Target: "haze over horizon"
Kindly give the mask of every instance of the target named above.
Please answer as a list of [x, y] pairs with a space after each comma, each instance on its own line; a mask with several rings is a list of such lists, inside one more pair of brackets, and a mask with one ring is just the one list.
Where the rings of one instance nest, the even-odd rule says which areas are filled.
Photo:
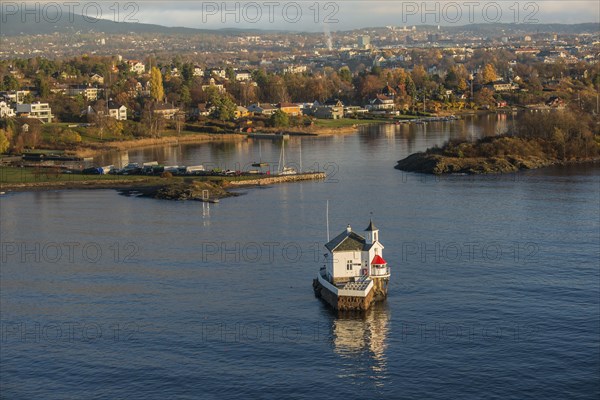
[[[582, 0], [565, 2], [553, 0], [531, 1], [443, 1], [349, 0], [316, 2], [312, 0], [280, 1], [190, 1], [180, 0], [166, 4], [153, 0], [143, 0], [135, 2], [76, 2], [72, 12], [119, 22], [135, 22], [160, 25], [168, 27], [182, 27], [202, 29], [224, 29], [229, 28], [300, 31], [312, 32], [349, 30], [373, 27], [426, 25], [457, 26], [487, 22], [541, 24], [552, 23], [568, 24], [587, 23], [600, 23], [600, 5], [597, 1]], [[70, 7], [62, 3], [43, 1], [38, 3], [42, 15], [56, 16], [58, 6], [65, 19]], [[22, 2], [2, 2], [2, 12], [9, 13], [12, 7], [22, 8]], [[28, 22], [33, 17], [25, 15]], [[24, 12], [20, 9], [12, 12]]]
[[[279, 29], [303, 31], [321, 31], [326, 28], [332, 31], [388, 26], [436, 25], [445, 26], [491, 22], [514, 23], [560, 23], [565, 24], [588, 23], [600, 23], [600, 6], [598, 2], [584, 0], [567, 2], [551, 0], [535, 1], [435, 1], [357, 0], [319, 1], [319, 12], [315, 9], [313, 0], [260, 2], [240, 1], [227, 1], [225, 8], [222, 1], [178, 1], [170, 3], [165, 11], [165, 4], [152, 0], [139, 1], [139, 11], [135, 14], [139, 22], [156, 24], [173, 27], [205, 28], [212, 29], [232, 28], [249, 29]], [[515, 3], [520, 5], [516, 11]]]

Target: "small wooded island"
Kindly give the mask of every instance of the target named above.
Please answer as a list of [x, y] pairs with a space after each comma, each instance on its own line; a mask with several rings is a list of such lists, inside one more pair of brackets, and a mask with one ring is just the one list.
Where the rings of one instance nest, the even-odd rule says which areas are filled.
[[598, 122], [590, 115], [571, 110], [546, 113], [527, 113], [519, 116], [516, 130], [510, 134], [483, 138], [473, 142], [462, 140], [452, 140], [440, 147], [434, 147], [423, 152], [417, 153], [399, 161], [395, 168], [403, 171], [436, 174], [436, 175], [457, 173], [472, 174], [488, 174], [511, 173], [521, 170], [538, 168], [553, 165], [600, 160], [600, 138]]

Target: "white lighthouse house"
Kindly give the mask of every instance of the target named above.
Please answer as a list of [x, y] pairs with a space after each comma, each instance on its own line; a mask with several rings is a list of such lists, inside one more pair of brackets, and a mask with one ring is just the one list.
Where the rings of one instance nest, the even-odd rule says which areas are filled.
[[365, 237], [353, 232], [349, 224], [347, 229], [324, 246], [329, 250], [328, 261], [326, 264], [326, 276], [329, 281], [334, 284], [372, 277], [383, 277], [390, 276], [386, 261], [381, 257], [384, 247], [379, 241], [379, 231], [375, 226], [371, 220], [369, 225], [365, 230]]
[[[326, 261], [320, 272], [314, 285], [316, 293], [338, 309], [351, 309], [355, 303], [357, 308], [365, 309], [369, 307], [371, 302], [385, 298], [387, 294], [387, 287], [391, 271], [383, 257], [384, 246], [379, 242], [379, 231], [371, 220], [365, 231], [364, 236], [354, 233], [349, 224], [346, 230], [327, 243], [325, 246], [329, 252], [326, 256]], [[323, 296], [323, 289], [335, 295], [335, 299], [328, 299], [327, 295]], [[340, 298], [347, 298], [341, 302]]]

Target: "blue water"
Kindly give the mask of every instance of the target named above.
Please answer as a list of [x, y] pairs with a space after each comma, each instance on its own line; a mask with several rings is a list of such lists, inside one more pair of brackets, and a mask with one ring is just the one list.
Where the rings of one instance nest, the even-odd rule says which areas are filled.
[[[546, 169], [495, 177], [452, 176], [440, 179], [393, 170], [395, 160], [453, 137], [494, 134], [508, 122], [490, 119], [422, 126], [374, 127], [349, 136], [301, 139], [291, 139], [285, 151], [290, 160], [305, 167], [329, 168], [330, 176], [325, 182], [308, 182], [245, 190], [245, 194], [213, 205], [123, 197], [110, 189], [9, 194], [0, 199], [2, 258], [0, 273], [1, 327], [0, 380], [1, 398], [143, 398], [373, 398], [482, 399], [597, 398], [600, 394], [600, 276], [599, 167], [587, 165]], [[323, 258], [325, 202], [329, 199], [331, 235], [339, 233], [349, 222], [355, 231], [363, 231], [372, 215], [385, 248], [383, 255], [393, 269], [388, 301], [365, 314], [334, 314], [313, 296], [311, 283]], [[262, 159], [277, 161], [280, 148], [278, 143], [246, 141], [234, 144], [205, 144], [133, 151], [109, 157], [134, 161], [155, 159], [168, 164], [214, 163], [225, 168]]]

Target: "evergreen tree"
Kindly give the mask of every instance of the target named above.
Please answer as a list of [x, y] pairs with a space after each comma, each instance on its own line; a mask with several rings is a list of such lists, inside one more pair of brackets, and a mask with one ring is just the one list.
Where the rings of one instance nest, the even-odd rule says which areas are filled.
[[286, 113], [281, 110], [276, 110], [278, 111], [274, 112], [270, 118], [270, 124], [274, 127], [287, 127], [289, 124], [289, 117]]

